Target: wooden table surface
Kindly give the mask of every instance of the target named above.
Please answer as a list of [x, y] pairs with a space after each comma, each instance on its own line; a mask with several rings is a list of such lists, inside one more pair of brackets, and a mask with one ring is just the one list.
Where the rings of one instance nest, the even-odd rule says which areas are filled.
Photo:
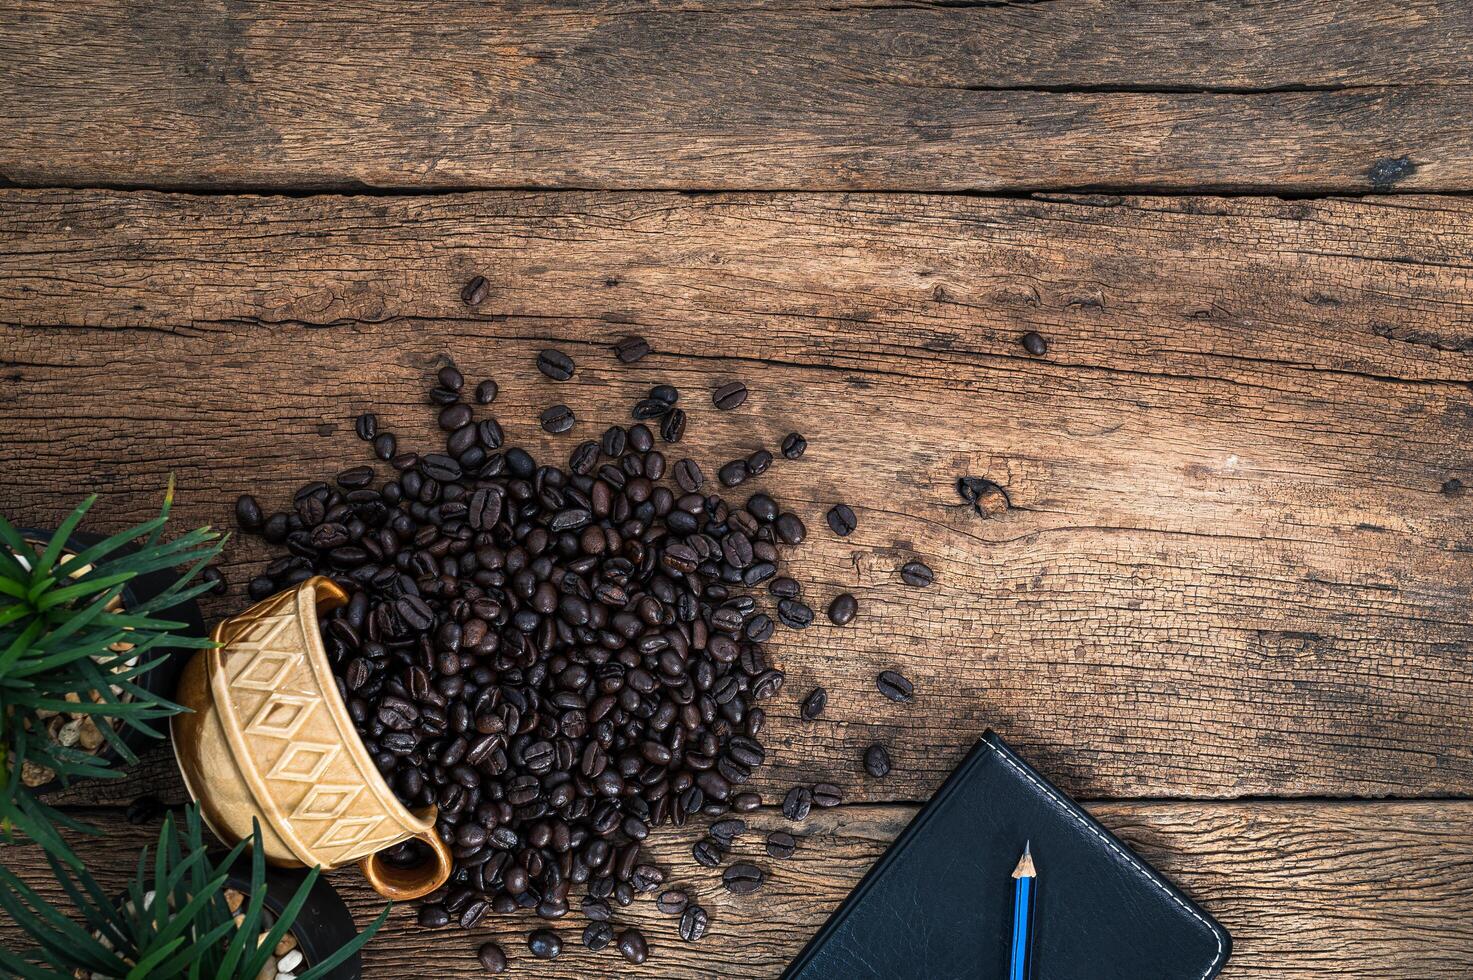
[[[279, 504], [297, 484], [364, 461], [350, 419], [371, 407], [411, 442], [434, 437], [422, 390], [444, 358], [503, 384], [496, 411], [516, 439], [563, 455], [572, 443], [537, 431], [535, 413], [556, 399], [575, 407], [584, 437], [617, 420], [651, 382], [676, 383], [697, 403], [714, 383], [743, 378], [754, 393], [739, 413], [692, 412], [689, 454], [711, 465], [802, 429], [811, 449], [760, 480], [817, 528], [795, 565], [814, 596], [853, 590], [863, 609], [853, 626], [779, 634], [772, 652], [788, 672], [757, 786], [770, 803], [798, 779], [838, 781], [848, 802], [803, 824], [799, 851], [758, 895], [736, 899], [687, 858], [695, 828], [657, 833], [652, 850], [713, 912], [711, 936], [692, 947], [646, 902], [631, 910], [654, 951], [643, 969], [581, 949], [577, 914], [562, 924], [569, 950], [555, 964], [528, 967], [520, 918], [461, 933], [423, 931], [404, 907], [366, 953], [368, 977], [474, 976], [474, 945], [503, 936], [522, 976], [774, 977], [987, 726], [995, 728], [1222, 921], [1236, 940], [1225, 978], [1473, 977], [1473, 462], [1473, 13], [1462, 0], [875, 3], [796, 0], [524, 2], [0, 0], [0, 506], [10, 518], [42, 527], [94, 490], [100, 526], [144, 518], [173, 472], [181, 523], [226, 525], [239, 492]], [[184, 799], [166, 748], [123, 781], [72, 790], [67, 802], [114, 834], [88, 861], [115, 881], [157, 827], [129, 828], [117, 808], [143, 792]], [[989, 521], [955, 505], [962, 473], [1002, 483], [1014, 507]], [[264, 548], [242, 538], [227, 551], [231, 595], [207, 605], [211, 618], [235, 612]], [[914, 678], [920, 694], [909, 711], [874, 695], [874, 673], [894, 665]], [[580, 371], [556, 392], [531, 367], [545, 345], [570, 352]], [[898, 769], [883, 782], [864, 777], [858, 756], [872, 740], [892, 745]], [[647, 336], [657, 353], [624, 368], [608, 346], [628, 332]], [[846, 540], [822, 531], [822, 511], [842, 498], [861, 522]], [[800, 724], [796, 699], [817, 682], [831, 692], [822, 721]], [[937, 569], [931, 590], [905, 588], [896, 569], [915, 556]], [[352, 872], [335, 876], [363, 920], [377, 903]], [[7, 847], [0, 860], [34, 880], [44, 877], [33, 849]], [[487, 276], [492, 297], [472, 311], [457, 296], [470, 275]], [[1048, 355], [1031, 359], [1018, 342], [1031, 329], [1049, 338]]]

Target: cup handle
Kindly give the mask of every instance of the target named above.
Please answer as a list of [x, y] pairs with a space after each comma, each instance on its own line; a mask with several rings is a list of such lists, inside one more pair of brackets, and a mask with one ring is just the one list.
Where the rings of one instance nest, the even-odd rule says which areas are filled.
[[440, 888], [448, 881], [453, 869], [453, 856], [450, 849], [432, 828], [416, 837], [431, 849], [434, 857], [419, 867], [407, 868], [393, 867], [382, 860], [380, 854], [376, 853], [360, 860], [359, 867], [369, 884], [380, 894], [393, 901], [405, 901], [422, 897]]

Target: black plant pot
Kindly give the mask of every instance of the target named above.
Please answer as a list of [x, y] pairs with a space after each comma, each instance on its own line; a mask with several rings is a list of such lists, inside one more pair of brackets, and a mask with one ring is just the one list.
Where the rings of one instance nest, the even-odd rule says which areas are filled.
[[[290, 930], [303, 953], [306, 967], [320, 962], [353, 940], [359, 931], [345, 903], [324, 876], [319, 875]], [[279, 868], [267, 865], [265, 871], [267, 891], [263, 905], [278, 917], [308, 874], [307, 870]], [[225, 886], [249, 895], [251, 855], [243, 852]], [[362, 980], [361, 957], [356, 952], [325, 975], [326, 980]]]
[[[166, 700], [173, 700], [179, 678], [192, 649], [159, 649], [151, 653], [156, 665], [133, 682], [140, 687]], [[162, 593], [175, 581], [176, 575], [167, 568], [134, 577], [123, 587], [121, 597], [124, 608], [134, 608]], [[203, 619], [197, 603], [191, 599], [157, 613], [156, 617], [185, 623], [180, 635], [206, 637]], [[117, 731], [122, 741], [136, 754], [152, 746], [162, 744], [164, 740], [152, 738], [126, 725]], [[79, 531], [72, 534], [64, 549], [68, 552], [77, 553], [103, 540], [102, 535]], [[49, 543], [53, 532], [23, 528], [18, 533], [29, 542]], [[36, 795], [45, 795], [63, 787], [59, 777], [32, 790]], [[100, 758], [115, 761], [118, 755], [109, 742], [98, 753]], [[153, 723], [167, 736], [167, 720]], [[129, 546], [122, 551], [134, 550]]]

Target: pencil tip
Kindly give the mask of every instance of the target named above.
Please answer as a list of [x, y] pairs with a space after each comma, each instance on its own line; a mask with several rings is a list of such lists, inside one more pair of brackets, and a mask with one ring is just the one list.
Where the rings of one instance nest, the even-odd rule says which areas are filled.
[[1025, 844], [1025, 849], [1012, 875], [1014, 879], [1026, 877], [1032, 878], [1037, 876], [1036, 869], [1031, 854], [1031, 841]]
[[1031, 854], [1031, 839], [1025, 841], [1025, 846], [1024, 855], [1026, 856]]

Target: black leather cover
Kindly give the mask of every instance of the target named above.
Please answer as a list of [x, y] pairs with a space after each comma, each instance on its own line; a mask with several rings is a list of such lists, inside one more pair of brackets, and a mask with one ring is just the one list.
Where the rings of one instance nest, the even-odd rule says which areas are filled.
[[1028, 840], [1038, 870], [1031, 980], [1208, 980], [1219, 972], [1230, 952], [1231, 938], [1216, 922], [1014, 754], [995, 733], [989, 731], [782, 976], [787, 980], [942, 980], [1007, 976], [1014, 885], [1011, 874]]

